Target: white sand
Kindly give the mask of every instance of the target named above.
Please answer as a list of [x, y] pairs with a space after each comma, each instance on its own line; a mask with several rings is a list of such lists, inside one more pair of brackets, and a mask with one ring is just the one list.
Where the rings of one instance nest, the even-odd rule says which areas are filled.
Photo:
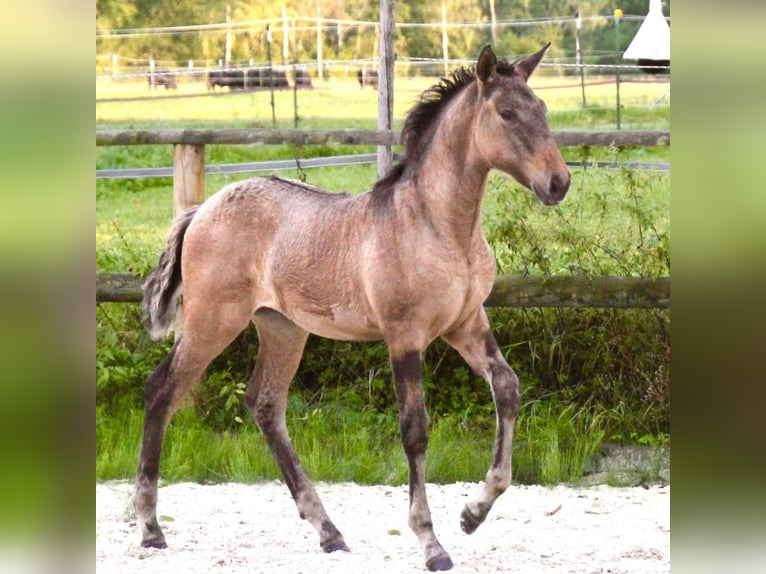
[[[159, 489], [158, 515], [169, 546], [163, 550], [142, 548], [130, 501], [133, 485], [123, 481], [96, 484], [97, 522], [96, 562], [97, 572], [116, 573], [206, 574], [211, 573], [393, 573], [426, 571], [421, 550], [407, 523], [408, 495], [406, 486], [393, 487], [319, 483], [317, 489], [331, 518], [344, 535], [351, 552], [322, 553], [316, 532], [306, 521], [300, 520], [286, 486], [281, 483], [200, 485], [192, 483], [170, 484]], [[446, 485], [429, 484], [427, 490], [437, 536], [454, 561], [453, 574], [499, 572], [530, 573], [670, 573], [670, 486], [618, 488], [603, 486], [589, 488], [513, 486], [498, 500], [485, 523], [470, 537], [459, 529], [459, 516], [464, 504], [478, 493], [478, 484], [461, 483]]]

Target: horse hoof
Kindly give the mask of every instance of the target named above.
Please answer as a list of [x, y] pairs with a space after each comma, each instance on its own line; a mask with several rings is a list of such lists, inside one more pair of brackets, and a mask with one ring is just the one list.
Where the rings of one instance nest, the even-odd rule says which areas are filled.
[[167, 545], [164, 539], [151, 539], [147, 540], [142, 540], [141, 545], [142, 547], [149, 548], [166, 549]]
[[483, 522], [479, 518], [474, 515], [469, 511], [468, 507], [465, 507], [461, 514], [461, 518], [460, 522], [461, 528], [466, 534], [471, 534], [477, 530], [478, 526]]
[[343, 539], [329, 542], [327, 542], [321, 545], [323, 550], [327, 553], [331, 553], [337, 551], [351, 552], [350, 550], [344, 541], [342, 540]]
[[441, 555], [433, 558], [427, 561], [426, 565], [429, 571], [444, 571], [449, 570], [453, 568], [453, 563], [451, 559], [448, 555]]

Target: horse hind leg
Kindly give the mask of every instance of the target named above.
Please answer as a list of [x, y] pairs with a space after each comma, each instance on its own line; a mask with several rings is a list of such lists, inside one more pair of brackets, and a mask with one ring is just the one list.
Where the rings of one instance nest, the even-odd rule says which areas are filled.
[[245, 401], [255, 421], [266, 441], [296, 504], [300, 517], [309, 521], [319, 534], [321, 548], [326, 552], [349, 551], [342, 535], [328, 516], [316, 491], [302, 467], [289, 436], [286, 424], [286, 408], [289, 385], [298, 368], [308, 334], [281, 314], [268, 308], [257, 312], [254, 319], [259, 339], [259, 352], [251, 381], [246, 390]]
[[[199, 381], [208, 365], [248, 324], [251, 310], [243, 307], [235, 308], [225, 305], [216, 306], [206, 305], [204, 309], [191, 308], [187, 305], [183, 330], [170, 352], [147, 380], [143, 432], [133, 503], [142, 533], [142, 546], [147, 547], [163, 548], [167, 546], [156, 516], [157, 488], [161, 451], [167, 426], [185, 394]], [[227, 313], [220, 313], [222, 309]]]
[[489, 322], [483, 307], [457, 329], [443, 337], [451, 346], [457, 350], [475, 372], [483, 377], [490, 385], [496, 409], [496, 433], [494, 442], [492, 462], [481, 491], [477, 499], [466, 504], [461, 514], [461, 529], [470, 535], [483, 523], [495, 501], [510, 486], [512, 477], [511, 456], [515, 422], [517, 417], [520, 398], [518, 377], [504, 359], [490, 330]]

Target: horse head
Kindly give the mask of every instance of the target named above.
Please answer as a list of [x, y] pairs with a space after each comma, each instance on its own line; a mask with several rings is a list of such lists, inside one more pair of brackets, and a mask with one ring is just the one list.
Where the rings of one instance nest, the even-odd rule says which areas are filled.
[[512, 64], [498, 60], [490, 46], [486, 46], [479, 55], [475, 70], [478, 87], [479, 108], [474, 135], [477, 149], [491, 167], [510, 174], [520, 183], [533, 191], [544, 205], [556, 205], [563, 199], [569, 188], [570, 174], [547, 123], [545, 103], [533, 93], [527, 82], [548, 49], [549, 43], [540, 51]]

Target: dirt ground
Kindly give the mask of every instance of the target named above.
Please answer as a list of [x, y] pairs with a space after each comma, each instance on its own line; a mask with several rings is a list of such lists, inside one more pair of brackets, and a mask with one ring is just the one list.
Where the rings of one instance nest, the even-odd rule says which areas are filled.
[[[315, 530], [299, 517], [286, 487], [282, 482], [206, 485], [183, 483], [160, 487], [158, 513], [169, 547], [163, 550], [142, 548], [130, 501], [132, 484], [125, 482], [96, 483], [96, 564], [98, 572], [160, 574], [258, 573], [325, 574], [426, 572], [421, 550], [407, 523], [408, 487], [364, 486], [353, 484], [317, 484], [317, 489], [331, 517], [343, 534], [351, 552], [322, 553]], [[445, 485], [429, 484], [427, 490], [437, 536], [454, 561], [454, 574], [502, 572], [527, 573], [608, 573], [613, 574], [670, 572], [670, 486], [620, 488], [603, 486], [585, 488], [528, 486], [513, 486], [498, 501], [484, 524], [470, 537], [459, 529], [459, 516], [464, 504], [478, 493], [479, 484], [461, 483]]]

